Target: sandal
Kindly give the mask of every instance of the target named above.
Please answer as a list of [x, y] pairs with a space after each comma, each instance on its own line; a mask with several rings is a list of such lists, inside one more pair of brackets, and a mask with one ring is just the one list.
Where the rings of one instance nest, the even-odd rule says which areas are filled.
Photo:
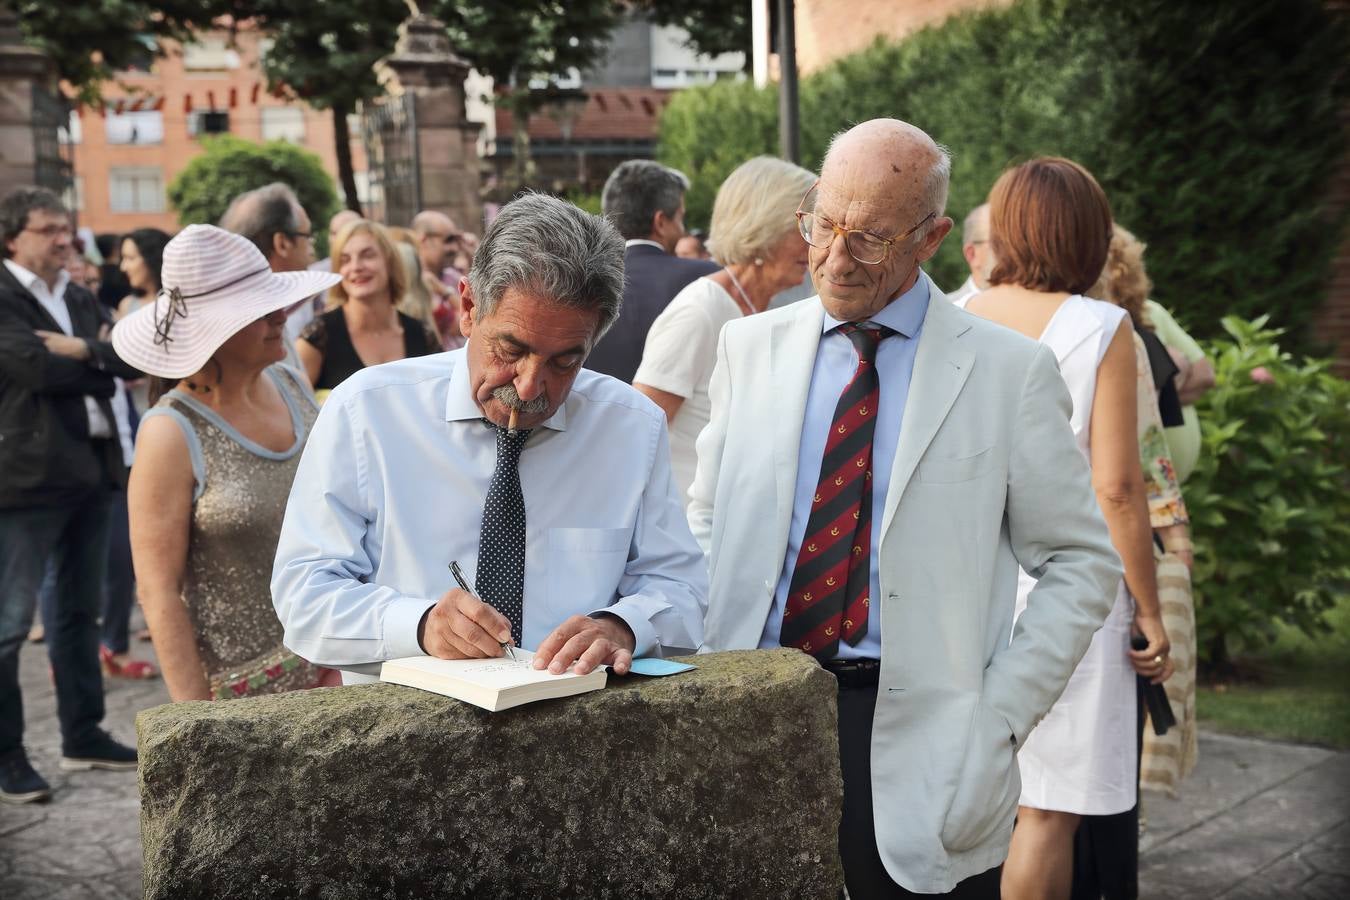
[[147, 661], [141, 660], [129, 660], [123, 663], [118, 661], [115, 654], [105, 646], [100, 646], [99, 655], [103, 672], [106, 676], [131, 680], [145, 680], [158, 678], [160, 673], [155, 665]]

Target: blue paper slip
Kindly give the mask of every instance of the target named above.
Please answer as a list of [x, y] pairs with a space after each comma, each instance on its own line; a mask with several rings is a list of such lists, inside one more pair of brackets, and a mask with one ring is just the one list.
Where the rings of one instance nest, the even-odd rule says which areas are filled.
[[630, 674], [635, 674], [649, 676], [666, 676], [691, 670], [697, 668], [692, 665], [659, 658], [634, 658], [630, 668]]

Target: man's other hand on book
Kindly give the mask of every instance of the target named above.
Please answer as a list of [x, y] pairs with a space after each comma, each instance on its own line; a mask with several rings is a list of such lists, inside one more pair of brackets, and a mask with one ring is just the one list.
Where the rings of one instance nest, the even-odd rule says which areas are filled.
[[510, 621], [496, 609], [458, 587], [446, 592], [422, 618], [418, 630], [418, 642], [429, 656], [446, 659], [487, 658], [504, 656], [503, 643], [510, 641]]
[[577, 674], [585, 675], [600, 665], [610, 665], [617, 675], [628, 674], [636, 640], [629, 626], [619, 617], [603, 613], [594, 617], [579, 615], [573, 615], [552, 631], [535, 652], [533, 664], [536, 669], [547, 668], [552, 674], [561, 674], [571, 667]]

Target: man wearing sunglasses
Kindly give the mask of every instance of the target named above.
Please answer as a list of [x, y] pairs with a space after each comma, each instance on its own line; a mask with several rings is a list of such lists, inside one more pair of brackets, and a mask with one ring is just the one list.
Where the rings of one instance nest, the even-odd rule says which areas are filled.
[[[836, 137], [797, 215], [818, 297], [725, 326], [711, 383], [712, 419], [702, 435], [689, 515], [693, 533], [709, 557], [711, 586], [704, 642], [709, 650], [794, 647], [814, 656], [838, 678], [838, 733], [844, 788], [840, 849], [849, 895], [855, 899], [929, 894], [997, 898], [1020, 790], [1015, 751], [1058, 696], [1108, 611], [1121, 573], [1068, 420], [1071, 404], [1051, 353], [1036, 342], [955, 309], [921, 269], [954, 224], [944, 214], [951, 161], [944, 150], [918, 128], [895, 120], [872, 120]], [[1026, 611], [1012, 629], [1018, 566], [1041, 576]]]

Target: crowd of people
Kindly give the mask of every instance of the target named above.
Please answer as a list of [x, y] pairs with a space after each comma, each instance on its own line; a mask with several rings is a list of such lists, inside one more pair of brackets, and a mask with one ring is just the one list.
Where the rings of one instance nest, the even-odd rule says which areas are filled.
[[[795, 647], [837, 677], [843, 800], [839, 847], [850, 897], [1132, 897], [1141, 755], [1151, 752], [1138, 692], [1173, 675], [1172, 647], [1195, 640], [1185, 604], [1161, 602], [1158, 567], [1192, 563], [1182, 486], [1200, 451], [1193, 401], [1214, 382], [1205, 356], [1150, 294], [1141, 243], [1112, 218], [1108, 197], [1082, 165], [1048, 156], [1008, 168], [961, 229], [970, 281], [946, 295], [922, 268], [948, 235], [949, 153], [914, 125], [875, 119], [836, 136], [818, 174], [772, 157], [748, 159], [719, 186], [707, 236], [685, 230], [684, 175], [646, 159], [620, 164], [604, 187], [601, 217], [540, 193], [507, 203], [479, 242], [437, 210], [394, 229], [343, 210], [328, 223], [330, 259], [314, 261], [312, 222], [290, 187], [275, 183], [236, 197], [220, 222], [77, 243], [67, 210], [46, 190], [18, 189], [0, 201], [5, 263], [0, 279], [0, 512], [0, 800], [26, 803], [52, 794], [24, 752], [17, 652], [40, 608], [62, 724], [62, 768], [135, 768], [136, 754], [102, 731], [102, 677], [158, 678], [161, 669], [130, 655], [127, 619], [139, 599], [172, 700], [218, 700], [372, 679], [382, 659], [498, 657], [507, 643], [531, 649], [537, 669], [627, 672], [633, 657], [731, 649]], [[446, 586], [451, 560], [475, 575], [475, 592]], [[1169, 746], [1174, 780], [1194, 761]], [[814, 296], [786, 304], [808, 275]]]

